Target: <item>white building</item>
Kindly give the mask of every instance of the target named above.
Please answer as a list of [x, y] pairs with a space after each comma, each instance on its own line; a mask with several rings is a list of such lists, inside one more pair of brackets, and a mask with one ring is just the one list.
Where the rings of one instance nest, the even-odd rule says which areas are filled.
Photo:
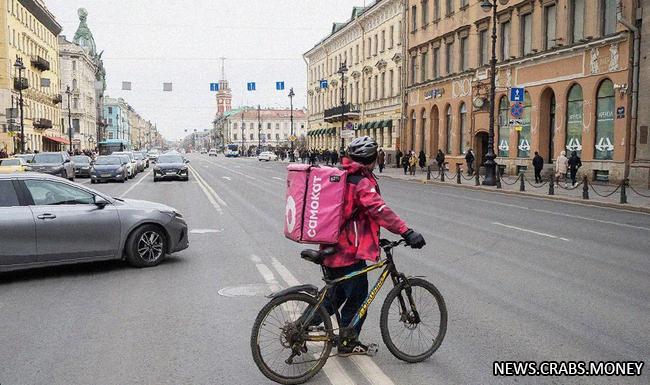
[[[225, 136], [228, 143], [238, 144], [245, 149], [259, 145], [263, 148], [289, 147], [291, 132], [291, 109], [260, 109], [258, 115], [258, 108], [246, 107], [226, 112], [224, 116], [226, 121], [223, 125], [226, 131]], [[306, 125], [306, 110], [294, 109], [293, 114], [293, 132], [296, 139], [294, 145], [298, 147], [298, 143], [303, 143], [307, 132]]]

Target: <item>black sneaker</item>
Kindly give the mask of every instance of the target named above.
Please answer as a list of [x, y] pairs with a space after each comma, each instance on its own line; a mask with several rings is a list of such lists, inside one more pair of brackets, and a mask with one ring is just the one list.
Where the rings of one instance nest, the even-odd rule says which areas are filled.
[[343, 345], [338, 345], [338, 356], [345, 357], [356, 355], [364, 355], [368, 354], [368, 347], [358, 341], [348, 341]]

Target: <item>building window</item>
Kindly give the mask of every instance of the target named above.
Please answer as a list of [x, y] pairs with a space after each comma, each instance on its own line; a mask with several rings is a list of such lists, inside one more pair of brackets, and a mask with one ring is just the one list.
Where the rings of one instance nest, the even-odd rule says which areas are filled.
[[381, 75], [380, 95], [381, 100], [382, 99], [385, 98], [385, 72], [382, 72]]
[[423, 27], [427, 25], [428, 23], [428, 0], [422, 0], [422, 19], [421, 23]]
[[280, 135], [281, 134], [277, 133], [275, 135], [275, 140], [278, 141], [280, 140]]
[[440, 0], [433, 0], [433, 7], [434, 21], [438, 21], [440, 18]]
[[601, 30], [603, 35], [608, 35], [612, 34], [616, 32], [616, 24], [617, 0], [601, 0], [600, 8], [601, 10]]
[[355, 47], [355, 53], [354, 57], [355, 57], [354, 63], [357, 64], [358, 64], [359, 60], [359, 47], [358, 43]]
[[610, 80], [604, 80], [599, 87], [597, 97], [596, 135], [595, 152], [595, 159], [602, 160], [609, 160], [613, 159], [614, 141], [614, 116], [615, 102], [613, 84]]
[[378, 75], [375, 75], [374, 78], [374, 98], [376, 101], [379, 97], [378, 90], [378, 81], [379, 83]]
[[108, 114], [112, 114], [113, 112], [112, 107], [108, 107]]
[[394, 95], [394, 71], [392, 68], [389, 72], [389, 94], [388, 92], [389, 97], [395, 96]]
[[459, 111], [460, 123], [459, 134], [460, 132], [459, 150], [462, 155], [467, 151], [468, 147], [468, 143], [465, 142], [467, 138], [469, 138], [468, 126], [467, 121], [467, 108], [465, 103], [462, 103]]
[[251, 141], [252, 140], [254, 139], [254, 135], [252, 132], [249, 136]]
[[446, 16], [449, 16], [453, 14], [454, 13], [453, 6], [453, 0], [446, 0]]
[[394, 42], [394, 26], [390, 26], [389, 39], [389, 44], [388, 48], [391, 49], [393, 48]]
[[272, 126], [272, 124], [271, 123], [267, 123], [267, 130], [271, 130]]
[[113, 131], [109, 131], [108, 134], [108, 139], [114, 139], [114, 133]]
[[565, 147], [569, 152], [576, 151], [581, 155], [582, 145], [582, 133], [584, 128], [583, 123], [583, 95], [581, 85], [575, 84], [570, 89], [567, 100], [566, 135]]
[[237, 140], [237, 135], [235, 132], [233, 135], [233, 140]]
[[488, 45], [489, 41], [488, 34], [488, 29], [483, 30], [479, 31], [479, 43], [480, 47], [479, 54], [479, 66], [488, 65]]
[[410, 81], [411, 85], [415, 84], [416, 82], [416, 69], [417, 65], [416, 60], [417, 60], [417, 56], [411, 56], [411, 60], [410, 77]]
[[276, 130], [279, 130], [280, 128], [280, 124], [278, 123], [276, 123]]
[[237, 123], [233, 123], [233, 130], [237, 130]]
[[75, 60], [73, 60], [72, 63], [72, 70], [76, 70], [76, 66], [77, 68], [76, 64], [77, 64]]
[[73, 79], [72, 84], [72, 90], [76, 90], [77, 88], [77, 80], [75, 79]]
[[585, 4], [585, 0], [572, 0], [570, 7], [571, 17], [571, 21], [570, 25], [571, 31], [571, 43], [575, 43], [578, 42], [584, 38], [584, 20]]
[[469, 56], [468, 37], [462, 37], [460, 40], [461, 58], [460, 56], [461, 70], [465, 71], [469, 69]]
[[532, 14], [531, 13], [521, 16], [521, 34], [522, 44], [521, 55], [526, 55], [532, 53]]
[[415, 111], [412, 111], [411, 116], [411, 125], [410, 129], [411, 147], [409, 150], [413, 150], [415, 146], [416, 120], [416, 115]]
[[414, 4], [411, 8], [411, 31], [414, 32], [417, 30], [417, 8]]
[[517, 156], [521, 158], [525, 158], [529, 157], [531, 143], [531, 115], [532, 105], [530, 95], [526, 91], [524, 99], [524, 112], [522, 116], [522, 130], [518, 132], [518, 149]]
[[381, 32], [381, 52], [384, 52], [386, 48], [386, 32], [387, 31], [383, 30]]
[[510, 39], [511, 31], [511, 25], [510, 21], [506, 21], [501, 24], [501, 37], [500, 54], [501, 60], [508, 60], [510, 57], [510, 47], [511, 43]]
[[553, 4], [544, 8], [545, 28], [545, 49], [550, 49], [556, 46], [556, 8], [555, 4]]
[[433, 71], [433, 78], [436, 79], [440, 76], [440, 49], [441, 48], [437, 47], [433, 49], [433, 56], [432, 61]]
[[428, 61], [427, 63], [428, 53], [424, 51], [421, 55], [420, 74], [420, 80], [423, 82], [427, 80], [427, 75]]
[[80, 123], [79, 119], [72, 119], [72, 126], [74, 130], [75, 133], [80, 133]]
[[374, 39], [374, 55], [375, 57], [378, 53], [378, 34], [375, 34]]
[[445, 122], [446, 134], [446, 148], [445, 150], [447, 154], [451, 154], [452, 142], [452, 109], [450, 105], [448, 105], [446, 111], [446, 118]]
[[448, 75], [452, 73], [453, 73], [454, 68], [453, 67], [453, 54], [454, 56], [453, 47], [454, 46], [453, 41], [448, 43], [447, 43], [445, 48], [446, 50], [445, 54], [446, 56], [446, 74]]
[[372, 43], [372, 39], [370, 36], [367, 41], [367, 49], [366, 58], [370, 58], [372, 54], [371, 51]]
[[499, 108], [499, 112], [498, 147], [498, 157], [509, 157], [509, 136], [510, 132], [509, 121], [510, 112], [508, 100], [507, 96], [503, 96], [500, 101]]

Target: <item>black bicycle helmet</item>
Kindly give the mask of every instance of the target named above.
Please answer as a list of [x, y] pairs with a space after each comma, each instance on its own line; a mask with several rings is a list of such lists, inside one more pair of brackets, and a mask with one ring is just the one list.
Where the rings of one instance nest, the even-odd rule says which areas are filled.
[[347, 152], [348, 157], [354, 161], [363, 164], [367, 165], [373, 163], [377, 159], [378, 151], [378, 146], [377, 142], [373, 139], [367, 136], [356, 138], [348, 145]]

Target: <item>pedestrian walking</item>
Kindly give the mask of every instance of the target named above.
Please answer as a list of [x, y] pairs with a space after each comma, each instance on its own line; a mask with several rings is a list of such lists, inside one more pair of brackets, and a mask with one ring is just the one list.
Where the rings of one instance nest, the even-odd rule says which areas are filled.
[[440, 173], [441, 175], [444, 171], [444, 168], [445, 156], [443, 152], [439, 149], [436, 156], [436, 162]]
[[379, 149], [378, 153], [378, 157], [377, 161], [380, 173], [383, 173], [383, 170], [385, 166], [385, 152], [382, 150], [384, 149]]
[[581, 160], [576, 151], [573, 151], [568, 161], [570, 176], [572, 181], [572, 185], [575, 186], [576, 184], [576, 177], [578, 169], [582, 166]]
[[533, 166], [535, 175], [535, 183], [542, 183], [541, 171], [542, 171], [544, 165], [544, 161], [537, 151], [536, 152], [534, 157], [532, 161]]
[[3, 149], [0, 149], [0, 159], [4, 159], [9, 157], [8, 156], [7, 152], [5, 148], [1, 148]]
[[568, 159], [565, 155], [565, 151], [561, 151], [561, 152], [557, 159], [556, 160], [555, 172], [556, 184], [559, 185], [559, 179], [562, 175], [564, 181], [566, 185], [566, 176], [568, 168]]
[[401, 160], [401, 164], [403, 168], [404, 172], [404, 175], [407, 175], [409, 167], [409, 154], [407, 154], [403, 156]]
[[398, 146], [396, 154], [396, 163], [398, 167], [403, 163], [400, 163], [401, 160], [404, 155], [403, 154], [399, 148]]
[[326, 149], [323, 153], [323, 157], [327, 165], [329, 166], [331, 161], [331, 154], [329, 150], [330, 149]]
[[475, 158], [471, 148], [466, 151], [466, 153], [465, 157], [467, 168], [467, 175], [473, 175], [474, 171], [473, 165]]
[[411, 175], [415, 175], [416, 165], [417, 167], [418, 161], [418, 160], [414, 151], [410, 151], [409, 162], [409, 174]]
[[418, 164], [421, 169], [422, 172], [423, 170], [426, 165], [426, 155], [424, 151], [422, 150], [421, 150], [418, 157]]

